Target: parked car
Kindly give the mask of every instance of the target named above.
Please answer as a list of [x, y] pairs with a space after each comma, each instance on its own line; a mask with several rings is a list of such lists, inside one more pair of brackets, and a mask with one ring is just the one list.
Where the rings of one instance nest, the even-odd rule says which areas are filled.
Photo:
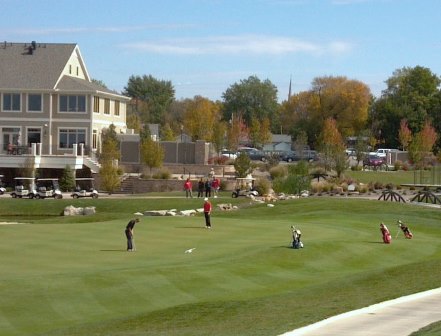
[[317, 152], [314, 150], [303, 150], [302, 154], [300, 155], [295, 151], [290, 151], [286, 152], [281, 156], [281, 160], [289, 162], [304, 160], [309, 161], [314, 161], [318, 159]]
[[356, 156], [356, 150], [353, 148], [347, 148], [345, 151], [347, 156]]
[[237, 158], [238, 154], [236, 151], [224, 150], [221, 151], [221, 156], [226, 157], [233, 160]]
[[253, 151], [248, 151], [247, 154], [250, 158], [251, 160], [262, 161], [266, 161], [267, 159], [267, 155], [264, 151], [258, 150], [251, 150]]
[[392, 152], [396, 152], [400, 151], [397, 149], [388, 149], [380, 148], [378, 149], [374, 152], [377, 156], [378, 156], [382, 158], [386, 158], [387, 154], [387, 153]]
[[385, 163], [384, 159], [375, 154], [371, 154], [367, 155], [363, 161], [363, 167], [365, 170], [370, 169], [375, 169], [373, 170], [382, 169], [386, 169], [387, 167]]

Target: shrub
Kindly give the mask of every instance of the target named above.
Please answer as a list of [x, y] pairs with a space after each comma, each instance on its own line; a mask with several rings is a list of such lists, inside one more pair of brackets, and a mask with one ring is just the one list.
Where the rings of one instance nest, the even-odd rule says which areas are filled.
[[394, 163], [394, 167], [395, 171], [397, 171], [403, 169], [403, 162], [399, 160], [396, 160]]
[[392, 183], [387, 183], [385, 187], [387, 188], [385, 189], [391, 190], [395, 189], [395, 185]]
[[287, 174], [287, 170], [286, 166], [282, 166], [280, 165], [278, 166], [272, 167], [269, 171], [271, 178], [274, 179], [280, 177], [285, 177]]
[[360, 171], [362, 170], [362, 166], [358, 165], [353, 165], [349, 168], [351, 168], [351, 171]]
[[264, 178], [259, 178], [255, 181], [254, 188], [259, 194], [260, 195], [264, 195], [268, 194], [271, 188], [271, 183], [268, 179]]
[[212, 157], [208, 160], [208, 164], [225, 165], [229, 159], [228, 157], [222, 156], [215, 156], [217, 157]]
[[167, 169], [163, 169], [153, 174], [152, 178], [155, 179], [170, 179], [171, 177], [171, 173]]
[[374, 183], [374, 189], [376, 190], [380, 189], [384, 189], [384, 184], [381, 182], [378, 181]]

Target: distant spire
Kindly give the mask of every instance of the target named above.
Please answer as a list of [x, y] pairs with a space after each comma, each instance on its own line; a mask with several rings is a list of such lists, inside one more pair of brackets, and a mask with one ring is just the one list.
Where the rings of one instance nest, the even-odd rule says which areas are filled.
[[289, 101], [291, 97], [291, 93], [292, 79], [292, 75], [290, 75], [289, 89], [288, 96], [288, 101]]

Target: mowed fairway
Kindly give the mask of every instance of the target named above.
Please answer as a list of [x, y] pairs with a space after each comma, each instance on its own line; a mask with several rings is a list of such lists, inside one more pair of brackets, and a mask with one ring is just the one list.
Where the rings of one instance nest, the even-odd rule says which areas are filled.
[[[0, 201], [0, 221], [19, 222], [28, 224], [0, 225], [0, 262], [1, 268], [0, 335], [276, 335], [339, 313], [416, 292], [441, 286], [441, 209], [372, 200], [360, 200], [344, 198], [312, 198], [278, 202], [273, 209], [263, 205], [249, 205], [249, 200], [216, 199], [212, 203], [237, 202], [241, 209], [233, 212], [214, 211], [212, 218], [213, 230], [205, 230], [203, 216], [187, 217], [142, 217], [135, 229], [136, 253], [125, 252], [124, 228], [134, 212], [152, 209], [190, 209], [201, 207], [202, 201], [179, 198], [160, 199], [36, 200], [15, 200], [2, 197]], [[85, 217], [60, 217], [63, 207], [71, 204], [77, 206], [96, 205], [97, 215]], [[291, 224], [301, 229], [305, 248], [300, 250], [289, 249]], [[408, 223], [415, 239], [405, 240], [401, 232], [396, 239], [398, 218]], [[382, 244], [379, 229], [380, 220], [388, 225], [393, 237], [392, 245]], [[191, 253], [183, 253], [189, 248], [197, 248]]]

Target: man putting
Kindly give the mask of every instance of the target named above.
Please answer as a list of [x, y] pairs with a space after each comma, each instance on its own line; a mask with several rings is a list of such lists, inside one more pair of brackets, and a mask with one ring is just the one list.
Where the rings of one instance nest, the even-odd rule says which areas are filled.
[[135, 224], [139, 222], [139, 218], [134, 219], [130, 220], [126, 227], [125, 232], [125, 233], [127, 240], [127, 251], [130, 252], [134, 251], [136, 250], [134, 244], [134, 238], [133, 233]]

